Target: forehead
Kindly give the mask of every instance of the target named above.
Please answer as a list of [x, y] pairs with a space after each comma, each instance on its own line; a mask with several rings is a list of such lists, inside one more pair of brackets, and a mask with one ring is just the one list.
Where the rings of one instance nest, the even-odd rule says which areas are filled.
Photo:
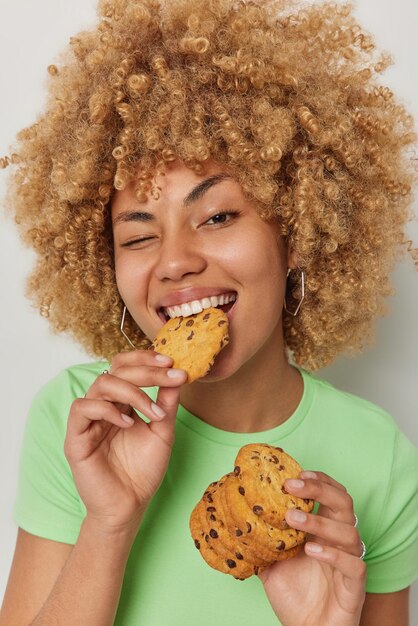
[[190, 194], [190, 201], [194, 199], [191, 191], [204, 181], [211, 179], [208, 188], [215, 182], [227, 180], [230, 188], [232, 184], [236, 190], [240, 192], [240, 185], [232, 176], [227, 167], [211, 160], [205, 164], [202, 174], [197, 174], [182, 162], [178, 160], [164, 165], [163, 169], [157, 173], [153, 180], [153, 184], [158, 191], [158, 195], [148, 193], [146, 200], [140, 203], [135, 193], [137, 181], [133, 180], [122, 190], [117, 190], [114, 194], [112, 202], [112, 214], [115, 218], [121, 210], [125, 210], [133, 205], [150, 208], [159, 206], [168, 199], [172, 205], [181, 204]]

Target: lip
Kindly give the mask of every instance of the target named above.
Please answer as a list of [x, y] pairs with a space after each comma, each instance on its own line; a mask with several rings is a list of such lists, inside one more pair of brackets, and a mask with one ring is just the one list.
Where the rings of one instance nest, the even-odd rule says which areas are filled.
[[235, 290], [224, 288], [199, 288], [190, 288], [182, 290], [174, 291], [168, 294], [157, 304], [156, 309], [164, 308], [172, 306], [179, 305], [196, 300], [200, 300], [206, 297], [215, 296], [232, 293], [237, 294]]

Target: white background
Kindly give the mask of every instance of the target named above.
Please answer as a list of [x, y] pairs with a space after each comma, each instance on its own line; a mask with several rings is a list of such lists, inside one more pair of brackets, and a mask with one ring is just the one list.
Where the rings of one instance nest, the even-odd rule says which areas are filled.
[[[17, 482], [18, 457], [26, 415], [31, 399], [40, 387], [64, 367], [89, 360], [85, 353], [68, 338], [50, 335], [47, 324], [23, 297], [24, 281], [33, 260], [32, 253], [22, 247], [12, 224], [0, 213], [0, 269], [1, 283], [0, 338], [1, 353], [0, 366], [1, 418], [0, 453], [0, 598], [4, 592], [17, 532], [10, 516]], [[95, 2], [91, 0], [40, 0], [0, 0], [0, 156], [6, 154], [16, 132], [34, 121], [34, 117], [42, 108], [45, 96], [44, 83], [47, 67], [73, 34], [92, 25], [95, 20]], [[390, 315], [377, 322], [377, 344], [355, 360], [342, 358], [318, 374], [338, 387], [368, 399], [389, 411], [412, 441], [418, 446], [417, 405], [418, 291], [417, 274], [410, 260], [399, 265], [393, 276], [397, 294], [389, 300]], [[418, 18], [415, 0], [400, 0], [396, 5], [388, 0], [358, 0], [356, 13], [362, 23], [374, 33], [379, 46], [393, 53], [396, 63], [384, 74], [383, 81], [396, 91], [418, 122], [418, 102], [416, 65], [418, 57]], [[418, 624], [418, 582], [412, 587], [411, 624]], [[418, 224], [416, 220], [408, 226], [410, 237], [418, 247]], [[3, 196], [6, 175], [0, 171], [0, 196]]]

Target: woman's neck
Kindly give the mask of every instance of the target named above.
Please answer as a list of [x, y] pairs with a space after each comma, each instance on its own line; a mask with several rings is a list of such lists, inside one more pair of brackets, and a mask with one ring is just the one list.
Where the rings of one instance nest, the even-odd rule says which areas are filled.
[[276, 427], [288, 419], [294, 412], [299, 404], [303, 394], [303, 380], [300, 372], [287, 362], [281, 337], [276, 337], [276, 341], [269, 343], [266, 348], [253, 357], [234, 374], [226, 379], [213, 382], [198, 382], [182, 387], [180, 402], [186, 409], [206, 423], [223, 430], [242, 433], [259, 432]]

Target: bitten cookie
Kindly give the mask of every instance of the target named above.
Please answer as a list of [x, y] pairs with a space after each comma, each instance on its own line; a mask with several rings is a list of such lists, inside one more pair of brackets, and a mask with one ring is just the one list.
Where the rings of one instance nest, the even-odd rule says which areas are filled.
[[192, 512], [190, 520], [190, 530], [195, 544], [205, 561], [213, 568], [242, 580], [259, 573], [275, 561], [291, 558], [298, 554], [306, 540], [306, 533], [290, 527], [285, 520], [285, 511], [294, 507], [310, 512], [315, 504], [312, 500], [303, 500], [287, 493], [284, 487], [284, 481], [288, 478], [296, 478], [302, 469], [294, 459], [280, 448], [257, 443], [244, 446], [240, 449], [236, 458], [234, 471], [227, 474], [217, 481], [211, 483]]
[[229, 327], [227, 315], [220, 309], [212, 307], [204, 310], [197, 314], [186, 317], [179, 317], [169, 320], [158, 332], [153, 343], [154, 351], [170, 356], [174, 360], [173, 367], [185, 370], [188, 375], [188, 384], [206, 375], [212, 366], [217, 355], [229, 342], [228, 327]]

